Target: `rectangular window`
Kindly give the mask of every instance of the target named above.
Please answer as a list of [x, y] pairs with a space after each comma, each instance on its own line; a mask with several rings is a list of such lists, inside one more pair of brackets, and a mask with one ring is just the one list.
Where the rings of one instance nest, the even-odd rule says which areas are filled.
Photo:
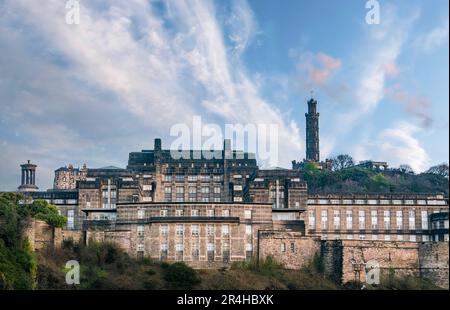
[[385, 241], [390, 241], [391, 240], [391, 236], [389, 235], [385, 235]]
[[70, 229], [74, 229], [74, 210], [68, 210], [67, 215], [67, 228]]
[[194, 217], [199, 216], [199, 210], [195, 209], [192, 209], [191, 212], [191, 216]]
[[327, 229], [328, 227], [328, 214], [327, 210], [322, 210], [321, 213], [321, 217], [322, 229]]
[[197, 192], [197, 188], [195, 187], [189, 187], [189, 194], [196, 194]]
[[215, 247], [214, 248], [214, 243], [208, 243], [207, 246], [207, 251], [209, 252], [213, 252]]
[[176, 251], [178, 252], [182, 252], [184, 249], [184, 247], [182, 243], [177, 243], [176, 246]]
[[422, 228], [423, 230], [427, 230], [428, 228], [428, 215], [426, 210], [422, 210], [424, 211], [421, 211], [421, 222]]
[[175, 216], [181, 217], [182, 215], [183, 217], [183, 213], [184, 213], [182, 209], [177, 209], [175, 212]]
[[295, 243], [291, 242], [290, 245], [290, 249], [292, 253], [295, 253]]
[[165, 187], [164, 190], [165, 194], [171, 194], [172, 192], [172, 188], [170, 187]]
[[391, 229], [390, 228], [390, 211], [384, 211], [383, 214], [384, 229], [387, 230]]
[[204, 194], [209, 194], [210, 190], [210, 188], [205, 186], [202, 186], [201, 189], [201, 193]]
[[179, 194], [184, 194], [184, 187], [176, 187], [176, 193]]
[[221, 190], [221, 188], [219, 187], [214, 187], [214, 193], [216, 194], [220, 194]]
[[371, 213], [371, 225], [372, 229], [378, 229], [378, 215], [376, 210], [372, 210]]
[[140, 252], [144, 252], [144, 244], [138, 244], [137, 247], [137, 251]]
[[140, 236], [144, 236], [144, 226], [142, 225], [138, 225], [137, 228], [137, 235]]
[[410, 241], [412, 242], [416, 242], [416, 235], [410, 235]]
[[409, 211], [409, 228], [410, 230], [414, 230], [415, 228], [415, 211]]
[[244, 219], [249, 220], [253, 219], [252, 218], [252, 210], [245, 210], [244, 213]]
[[280, 248], [281, 252], [284, 252], [282, 253], [286, 252], [286, 244], [285, 243], [281, 243]]
[[397, 241], [403, 241], [404, 240], [403, 235], [397, 235]]
[[161, 209], [160, 212], [160, 216], [162, 217], [166, 217], [168, 214], [168, 210], [166, 209]]
[[184, 233], [184, 225], [182, 224], [177, 224], [176, 227], [176, 235], [178, 236], [182, 236]]
[[308, 223], [309, 229], [315, 229], [315, 211], [313, 210], [309, 210], [308, 213]]
[[246, 225], [245, 228], [246, 235], [251, 236], [252, 234], [252, 226], [250, 225]]
[[222, 235], [226, 237], [229, 236], [229, 225], [225, 224], [223, 225], [222, 226]]
[[165, 175], [164, 177], [164, 181], [167, 182], [171, 182], [172, 178], [172, 176], [170, 175]]
[[352, 230], [353, 228], [353, 214], [352, 210], [346, 210], [346, 226], [347, 230]]
[[194, 236], [198, 236], [199, 234], [199, 225], [197, 224], [193, 224], [191, 227], [191, 234]]
[[341, 229], [340, 228], [340, 211], [338, 210], [334, 210], [333, 221], [333, 225], [335, 230]]
[[160, 232], [161, 236], [167, 236], [168, 234], [168, 225], [166, 224], [161, 224], [160, 227]]
[[214, 202], [220, 202], [221, 201], [220, 197], [215, 197], [214, 200]]
[[207, 212], [207, 216], [210, 217], [214, 217], [214, 209], [208, 209]]
[[207, 235], [210, 236], [214, 236], [215, 232], [214, 225], [207, 225]]
[[365, 229], [365, 212], [364, 210], [360, 210], [358, 213], [359, 217], [359, 229]]
[[378, 240], [378, 235], [374, 234], [373, 236], [372, 234], [372, 240]]
[[222, 216], [225, 217], [229, 217], [230, 215], [230, 210], [226, 209], [224, 210], [222, 210]]
[[403, 215], [402, 211], [396, 211], [396, 228], [400, 230], [403, 229]]
[[145, 215], [145, 210], [141, 209], [140, 209], [137, 211], [137, 215], [138, 219], [144, 219]]

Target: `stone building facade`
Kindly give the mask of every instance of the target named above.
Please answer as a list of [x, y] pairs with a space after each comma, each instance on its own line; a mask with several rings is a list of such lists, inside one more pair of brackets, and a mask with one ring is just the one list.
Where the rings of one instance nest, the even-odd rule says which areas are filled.
[[[167, 202], [165, 203], [119, 203], [114, 211], [108, 214], [99, 209], [84, 210], [87, 215], [84, 228], [86, 232], [86, 240], [111, 241], [116, 243], [132, 255], [170, 261], [183, 261], [192, 266], [199, 268], [228, 266], [233, 262], [253, 259], [258, 249], [258, 232], [272, 229], [272, 211], [271, 204], [243, 203], [195, 203], [189, 202], [183, 203]], [[103, 217], [100, 221], [99, 214]]]
[[[423, 242], [432, 241], [430, 218], [435, 213], [449, 213], [448, 199], [441, 195], [393, 195], [312, 195], [308, 196], [307, 211], [303, 214], [306, 228], [306, 235], [319, 236], [324, 240], [345, 240], [402, 241]], [[442, 241], [448, 241], [448, 232], [444, 240], [443, 236]]]

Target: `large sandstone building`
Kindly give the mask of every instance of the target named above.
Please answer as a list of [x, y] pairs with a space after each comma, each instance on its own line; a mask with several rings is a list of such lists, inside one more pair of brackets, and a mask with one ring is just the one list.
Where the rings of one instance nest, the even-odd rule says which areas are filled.
[[[393, 268], [419, 273], [428, 272], [431, 276], [441, 279], [437, 274], [448, 271], [449, 209], [448, 198], [436, 193], [424, 195], [333, 195], [310, 195], [300, 169], [305, 163], [313, 162], [326, 169], [329, 162], [320, 162], [317, 102], [312, 98], [308, 103], [306, 139], [306, 158], [302, 163], [294, 162], [293, 169], [259, 169], [254, 154], [231, 149], [229, 140], [225, 140], [223, 150], [216, 150], [215, 157], [206, 156], [202, 150], [182, 150], [182, 158], [174, 158], [170, 149], [163, 149], [161, 139], [155, 139], [153, 149], [130, 153], [126, 169], [110, 166], [94, 169], [87, 167], [75, 168], [71, 165], [55, 170], [54, 189], [38, 192], [34, 181], [36, 166], [30, 163], [22, 165], [22, 185], [18, 188], [32, 199], [45, 199], [56, 206], [68, 220], [65, 231], [79, 231], [85, 242], [93, 240], [114, 242], [133, 255], [171, 261], [183, 261], [197, 268], [226, 266], [236, 261], [264, 258], [270, 254], [289, 268], [299, 268], [307, 263], [317, 251], [326, 259], [333, 261], [327, 270], [348, 281], [348, 261], [342, 261], [344, 256], [365, 257], [354, 251], [360, 247], [369, 249], [369, 256], [385, 259], [386, 252], [394, 258], [383, 265], [385, 269]], [[402, 248], [411, 257], [408, 268], [398, 263], [395, 257], [400, 257]], [[422, 259], [428, 254], [440, 258], [435, 263]], [[329, 253], [341, 253], [338, 260], [330, 257]], [[419, 258], [428, 263], [422, 266], [419, 262]], [[370, 252], [374, 247], [380, 250]], [[438, 245], [444, 241], [444, 247]]]

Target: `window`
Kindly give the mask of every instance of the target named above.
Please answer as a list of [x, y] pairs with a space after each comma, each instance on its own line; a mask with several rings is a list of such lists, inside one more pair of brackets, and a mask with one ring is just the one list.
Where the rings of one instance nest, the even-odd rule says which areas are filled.
[[207, 212], [207, 216], [210, 217], [214, 217], [214, 209], [208, 209]]
[[403, 235], [397, 235], [397, 241], [403, 241], [404, 240]]
[[183, 252], [184, 248], [183, 244], [181, 243], [177, 243], [176, 246], [176, 252]]
[[230, 215], [230, 210], [226, 209], [224, 210], [222, 210], [222, 216], [225, 217], [229, 217]]
[[191, 227], [191, 234], [194, 236], [198, 236], [199, 234], [199, 225], [197, 224], [193, 224]]
[[206, 186], [202, 186], [201, 189], [201, 193], [205, 194], [209, 194], [210, 190], [210, 188]]
[[138, 220], [139, 219], [144, 219], [145, 215], [145, 210], [141, 209], [139, 209], [137, 213]]
[[430, 240], [430, 239], [428, 235], [423, 235], [422, 237], [422, 241], [425, 242], [431, 241]]
[[225, 224], [223, 225], [222, 226], [222, 235], [225, 236], [229, 236], [229, 225]]
[[253, 247], [252, 249], [252, 244], [251, 243], [247, 243], [245, 247], [246, 251], [249, 252], [247, 251], [252, 251]]
[[215, 187], [214, 188], [214, 193], [216, 194], [220, 194], [221, 190], [221, 188], [217, 186]]
[[390, 228], [390, 211], [384, 211], [383, 214], [384, 229], [387, 230], [391, 229]]
[[210, 236], [214, 236], [215, 232], [214, 225], [207, 225], [207, 235]]
[[177, 187], [176, 188], [176, 193], [179, 194], [184, 194], [184, 187], [179, 187], [181, 186]]
[[371, 213], [371, 225], [372, 229], [377, 229], [378, 227], [378, 219], [377, 210], [372, 210]]
[[164, 190], [165, 194], [171, 194], [172, 192], [172, 188], [170, 187], [165, 187]]
[[385, 241], [390, 241], [391, 240], [391, 236], [389, 235], [385, 235]]
[[315, 229], [315, 211], [313, 210], [309, 210], [308, 213], [308, 223], [309, 229]]
[[421, 210], [421, 219], [422, 229], [427, 230], [428, 228], [428, 216], [427, 211], [423, 210], [422, 212]]
[[242, 197], [233, 197], [233, 201], [238, 202], [242, 202]]
[[168, 225], [166, 224], [161, 224], [160, 227], [160, 232], [161, 236], [167, 236], [168, 234]]
[[199, 210], [195, 209], [192, 209], [191, 212], [191, 216], [195, 217], [198, 216], [199, 216]]
[[359, 217], [359, 229], [365, 229], [365, 212], [364, 210], [360, 210], [358, 213]]
[[291, 242], [290, 245], [290, 249], [293, 254], [295, 251], [295, 243]]
[[378, 236], [379, 235], [376, 234], [372, 235], [372, 240], [378, 240]]
[[327, 210], [322, 210], [321, 213], [321, 217], [322, 229], [327, 229], [328, 223], [327, 224], [328, 218], [328, 214]]
[[335, 230], [340, 229], [340, 211], [338, 210], [334, 210], [333, 219], [333, 224]]
[[416, 242], [416, 235], [410, 235], [410, 238], [409, 238], [411, 242]]
[[144, 244], [138, 244], [137, 247], [137, 251], [140, 252], [144, 252]]
[[161, 209], [160, 212], [160, 216], [162, 217], [166, 217], [168, 214], [168, 210], [166, 209]]
[[233, 190], [238, 191], [242, 191], [242, 185], [234, 185]]
[[348, 230], [352, 230], [353, 226], [353, 214], [352, 210], [346, 210], [346, 227]]
[[208, 243], [207, 246], [207, 251], [209, 252], [213, 252], [215, 247], [214, 248], [214, 243]]
[[214, 175], [213, 177], [213, 181], [218, 182], [220, 182], [222, 180], [222, 176], [220, 175]]
[[197, 192], [197, 188], [195, 187], [189, 187], [189, 194], [196, 194]]
[[170, 175], [165, 175], [164, 177], [164, 181], [167, 182], [171, 182], [172, 178], [172, 176]]
[[403, 215], [402, 211], [396, 211], [396, 228], [399, 229], [403, 229]]
[[182, 209], [177, 209], [175, 212], [175, 216], [181, 217], [182, 215], [183, 217], [183, 213], [184, 213]]
[[283, 243], [281, 243], [280, 247], [280, 251], [284, 253], [285, 251], [286, 253], [286, 245], [283, 241]]
[[182, 224], [177, 224], [176, 227], [176, 235], [178, 236], [182, 236], [184, 233], [184, 225]]
[[67, 215], [67, 228], [70, 229], [74, 229], [74, 210], [68, 210]]
[[195, 242], [193, 242], [191, 248], [192, 252], [192, 256], [194, 260], [198, 260], [199, 256], [199, 243]]
[[252, 210], [245, 210], [244, 213], [244, 219], [249, 220], [253, 219], [252, 218]]
[[176, 182], [183, 182], [184, 180], [184, 175], [176, 175], [175, 178]]
[[137, 228], [137, 235], [140, 236], [144, 236], [144, 226], [142, 225], [138, 225]]
[[410, 230], [414, 230], [415, 228], [415, 211], [409, 211], [409, 228]]
[[214, 200], [214, 202], [220, 202], [221, 201], [220, 197], [215, 197]]
[[252, 226], [250, 225], [246, 225], [245, 228], [246, 235], [252, 235]]
[[160, 248], [161, 251], [163, 252], [167, 252], [168, 248], [168, 244], [166, 243], [161, 243]]
[[191, 182], [196, 182], [198, 178], [197, 179], [197, 175], [188, 175], [188, 181]]

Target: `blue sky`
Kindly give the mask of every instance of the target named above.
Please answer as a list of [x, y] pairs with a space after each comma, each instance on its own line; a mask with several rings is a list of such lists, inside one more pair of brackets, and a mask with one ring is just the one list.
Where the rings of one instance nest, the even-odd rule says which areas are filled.
[[89, 168], [111, 165], [125, 167], [129, 151], [152, 148], [154, 137], [162, 137], [164, 147], [170, 147], [170, 127], [177, 123], [191, 124], [193, 116], [200, 115], [204, 123], [213, 123], [222, 126], [227, 123], [277, 124], [278, 128], [278, 166], [289, 167], [291, 160], [304, 158], [304, 135], [306, 102], [312, 89], [319, 103], [321, 148], [321, 159], [347, 152], [357, 160], [371, 159], [388, 161], [391, 166], [409, 164], [418, 172], [426, 170], [429, 166], [448, 161], [449, 121], [449, 85], [448, 0], [380, 1], [380, 25], [367, 25], [365, 0], [339, 1], [276, 1], [272, 0], [224, 1], [184, 1], [104, 0], [80, 1], [80, 25], [68, 25], [65, 21], [65, 1], [0, 0], [0, 190], [13, 190], [20, 181], [19, 165], [29, 159], [38, 165], [37, 184], [42, 190], [51, 187], [54, 169], [69, 163], [79, 166], [86, 162]]

